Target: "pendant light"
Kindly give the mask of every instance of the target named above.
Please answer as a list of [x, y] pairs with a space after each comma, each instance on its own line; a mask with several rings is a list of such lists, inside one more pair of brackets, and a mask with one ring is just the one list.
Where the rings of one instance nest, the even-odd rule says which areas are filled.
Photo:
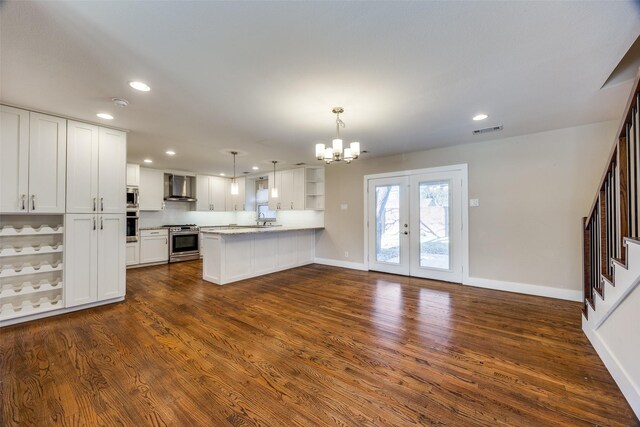
[[340, 118], [340, 114], [344, 112], [343, 107], [336, 107], [331, 110], [336, 116], [336, 137], [333, 139], [331, 147], [327, 147], [322, 143], [316, 144], [315, 152], [317, 160], [324, 160], [326, 164], [334, 162], [344, 161], [347, 163], [351, 163], [351, 161], [358, 158], [361, 152], [359, 142], [351, 142], [349, 147], [343, 148], [343, 141], [340, 137], [339, 131], [340, 127], [344, 128], [345, 124]]
[[239, 193], [239, 188], [238, 184], [236, 180], [236, 155], [239, 153], [236, 151], [232, 151], [230, 152], [233, 156], [233, 177], [230, 190], [232, 195], [238, 195]]
[[274, 198], [278, 198], [278, 190], [276, 186], [276, 164], [279, 162], [275, 161], [272, 161], [273, 165], [273, 184], [271, 192], [271, 197]]

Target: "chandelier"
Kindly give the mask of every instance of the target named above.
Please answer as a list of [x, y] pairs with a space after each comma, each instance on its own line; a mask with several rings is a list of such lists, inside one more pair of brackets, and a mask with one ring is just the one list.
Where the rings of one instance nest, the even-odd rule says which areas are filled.
[[332, 147], [326, 147], [325, 144], [321, 143], [316, 144], [316, 149], [315, 151], [317, 160], [323, 160], [327, 164], [342, 161], [349, 163], [353, 160], [358, 158], [360, 154], [360, 142], [351, 142], [349, 147], [343, 148], [343, 141], [340, 137], [339, 131], [341, 127], [344, 128], [345, 124], [340, 118], [340, 114], [344, 112], [343, 107], [336, 107], [331, 110], [336, 116], [336, 136], [332, 143]]

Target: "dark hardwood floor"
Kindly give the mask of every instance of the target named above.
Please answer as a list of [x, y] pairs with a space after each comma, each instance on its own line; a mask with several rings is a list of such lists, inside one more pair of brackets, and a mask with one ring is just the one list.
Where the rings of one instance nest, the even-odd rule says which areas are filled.
[[1, 329], [0, 334], [2, 425], [247, 426], [376, 426], [397, 425], [508, 426], [640, 425], [580, 328], [581, 304], [440, 283], [418, 279], [313, 265], [220, 287], [201, 280], [200, 261], [128, 270], [128, 298], [122, 303]]

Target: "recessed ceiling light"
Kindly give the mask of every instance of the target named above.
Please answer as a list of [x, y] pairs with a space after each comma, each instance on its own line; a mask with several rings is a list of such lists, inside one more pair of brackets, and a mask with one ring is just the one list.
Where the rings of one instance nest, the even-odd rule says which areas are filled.
[[226, 176], [226, 174], [224, 173], [220, 173], [220, 176]]
[[483, 120], [489, 117], [487, 114], [479, 114], [473, 117], [474, 122], [475, 121], [478, 121]]
[[252, 169], [255, 170], [259, 170], [259, 167], [257, 166], [253, 166]]
[[150, 159], [144, 159], [144, 163], [151, 163], [154, 162]]
[[95, 115], [102, 119], [111, 120], [115, 118], [111, 115], [107, 113], [99, 113]]
[[170, 150], [169, 150], [165, 152], [167, 153], [165, 154], [172, 156], [176, 154], [174, 151]]
[[141, 91], [146, 92], [150, 91], [150, 87], [146, 84], [142, 82], [136, 81], [131, 81], [130, 83], [129, 81], [129, 86], [137, 90]]

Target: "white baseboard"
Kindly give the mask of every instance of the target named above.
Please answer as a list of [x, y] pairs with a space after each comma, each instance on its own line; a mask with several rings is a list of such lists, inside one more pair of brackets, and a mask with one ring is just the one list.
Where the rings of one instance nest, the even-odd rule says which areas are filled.
[[338, 260], [322, 258], [317, 258], [317, 256], [314, 260], [315, 263], [319, 264], [332, 266], [358, 270], [367, 271], [367, 269], [364, 263], [360, 263]]
[[597, 331], [592, 330], [587, 323], [586, 326], [583, 318], [583, 331], [589, 340], [607, 369], [613, 378], [633, 410], [636, 416], [640, 419], [640, 391], [635, 386], [628, 374], [621, 365], [618, 360], [609, 349], [605, 342], [600, 337]]
[[470, 277], [464, 282], [464, 285], [511, 292], [539, 296], [554, 298], [579, 302], [583, 300], [582, 291], [544, 286], [513, 282], [502, 281], [482, 278]]
[[[543, 286], [481, 278], [471, 277], [465, 279], [464, 285], [511, 292], [539, 296], [554, 298], [579, 302], [583, 300], [582, 291]], [[333, 266], [364, 271], [368, 270], [366, 264], [333, 259], [321, 258], [315, 257], [314, 263]]]

